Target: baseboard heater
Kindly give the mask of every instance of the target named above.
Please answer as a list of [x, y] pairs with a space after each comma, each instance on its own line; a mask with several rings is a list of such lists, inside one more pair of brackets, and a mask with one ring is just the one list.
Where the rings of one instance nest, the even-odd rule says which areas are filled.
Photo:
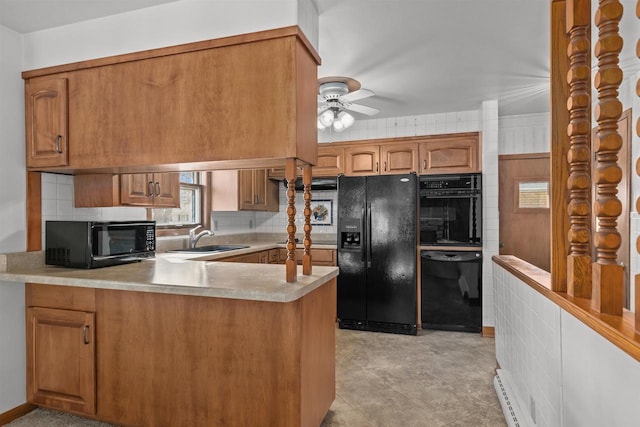
[[494, 387], [501, 405], [505, 419], [509, 427], [530, 427], [530, 424], [526, 415], [519, 406], [509, 385], [505, 380], [506, 375], [502, 374], [502, 369], [497, 369], [494, 379]]
[[364, 321], [348, 319], [339, 319], [339, 328], [344, 329], [361, 330], [366, 331], [392, 333], [407, 335], [417, 335], [417, 325], [393, 323], [370, 321]]

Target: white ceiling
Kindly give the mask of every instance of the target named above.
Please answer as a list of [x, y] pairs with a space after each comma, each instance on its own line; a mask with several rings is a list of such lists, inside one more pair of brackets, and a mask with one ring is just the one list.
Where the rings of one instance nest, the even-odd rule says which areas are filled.
[[[319, 53], [323, 60], [318, 76], [344, 76], [358, 79], [364, 87], [375, 92], [377, 96], [357, 102], [380, 109], [379, 118], [478, 109], [483, 100], [499, 99], [500, 115], [531, 113], [549, 111], [549, 0], [314, 0], [320, 14]], [[0, 25], [25, 33], [152, 6], [177, 0], [0, 0]]]

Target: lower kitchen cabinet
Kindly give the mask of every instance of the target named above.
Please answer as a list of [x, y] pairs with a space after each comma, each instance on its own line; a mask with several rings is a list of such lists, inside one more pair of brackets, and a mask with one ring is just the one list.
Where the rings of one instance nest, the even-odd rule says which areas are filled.
[[[330, 249], [316, 249], [312, 248], [310, 252], [311, 253], [312, 265], [321, 266], [336, 266], [336, 250]], [[302, 264], [302, 258], [304, 253], [304, 249], [296, 249], [295, 257], [296, 257], [297, 264]], [[287, 249], [279, 249], [280, 253], [280, 263], [285, 263], [287, 256]]]
[[96, 413], [95, 319], [95, 313], [89, 312], [38, 307], [27, 307], [27, 400], [31, 403], [57, 409], [78, 413], [92, 415]]

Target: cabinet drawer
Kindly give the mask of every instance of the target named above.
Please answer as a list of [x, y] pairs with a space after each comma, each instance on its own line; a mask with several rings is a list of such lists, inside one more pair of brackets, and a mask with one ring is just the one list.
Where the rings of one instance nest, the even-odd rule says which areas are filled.
[[95, 288], [87, 288], [27, 283], [26, 288], [25, 303], [26, 307], [35, 306], [71, 310], [95, 312]]

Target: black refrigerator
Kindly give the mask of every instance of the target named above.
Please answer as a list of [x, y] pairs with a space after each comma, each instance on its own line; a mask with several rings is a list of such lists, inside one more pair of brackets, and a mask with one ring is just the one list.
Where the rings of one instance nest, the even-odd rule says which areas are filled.
[[338, 176], [338, 265], [340, 272], [337, 281], [337, 314], [340, 328], [407, 334], [415, 335], [417, 331], [417, 279], [416, 275], [417, 251], [417, 176], [413, 173], [404, 175], [388, 175], [357, 177]]

